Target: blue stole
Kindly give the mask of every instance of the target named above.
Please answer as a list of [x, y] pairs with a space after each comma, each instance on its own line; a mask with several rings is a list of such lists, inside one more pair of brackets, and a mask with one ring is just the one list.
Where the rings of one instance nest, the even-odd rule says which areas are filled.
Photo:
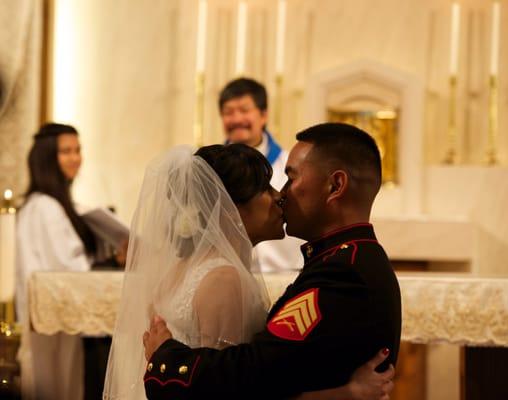
[[264, 132], [267, 136], [268, 141], [267, 146], [268, 144], [267, 149], [268, 149], [266, 157], [270, 164], [273, 165], [279, 156], [282, 150], [279, 144], [275, 142], [275, 141], [269, 132], [265, 130]]

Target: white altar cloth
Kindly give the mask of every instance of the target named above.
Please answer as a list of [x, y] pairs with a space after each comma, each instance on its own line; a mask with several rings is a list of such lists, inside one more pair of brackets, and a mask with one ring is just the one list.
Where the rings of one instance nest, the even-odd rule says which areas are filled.
[[[402, 296], [403, 315], [402, 340], [418, 343], [448, 343], [473, 346], [497, 346], [508, 347], [508, 278], [488, 278], [476, 277], [466, 274], [398, 273]], [[31, 322], [35, 331], [49, 335], [60, 331], [70, 334], [82, 334], [86, 335], [111, 334], [114, 330], [115, 317], [121, 294], [123, 272], [40, 272], [34, 274], [29, 283], [29, 298]], [[265, 279], [272, 302], [283, 293], [286, 286], [294, 280], [296, 273], [267, 275]]]

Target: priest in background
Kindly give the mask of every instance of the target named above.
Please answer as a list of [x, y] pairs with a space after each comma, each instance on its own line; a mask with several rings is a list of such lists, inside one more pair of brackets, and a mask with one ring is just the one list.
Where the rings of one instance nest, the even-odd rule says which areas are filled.
[[[266, 88], [260, 83], [250, 78], [240, 78], [230, 81], [222, 90], [219, 97], [219, 108], [227, 143], [243, 143], [260, 151], [269, 161], [273, 170], [273, 175], [270, 183], [276, 189], [280, 191], [286, 181], [284, 169], [289, 154], [277, 143], [267, 128], [268, 114], [268, 102]], [[277, 273], [295, 270], [304, 262], [298, 247], [304, 242], [295, 238], [286, 236], [283, 240], [266, 241], [255, 246], [255, 255], [264, 273]]]

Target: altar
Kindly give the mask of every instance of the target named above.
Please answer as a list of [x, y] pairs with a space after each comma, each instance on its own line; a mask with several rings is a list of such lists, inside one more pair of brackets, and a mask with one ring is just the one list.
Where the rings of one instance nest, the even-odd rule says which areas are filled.
[[[482, 373], [477, 368], [485, 362], [482, 353], [484, 347], [489, 353], [490, 361], [506, 365], [506, 355], [508, 351], [508, 278], [476, 277], [466, 273], [429, 273], [397, 272], [402, 296], [402, 342], [433, 345], [446, 343], [462, 347], [464, 355], [464, 368], [473, 368], [470, 375]], [[40, 272], [34, 274], [29, 284], [30, 316], [33, 329], [37, 332], [50, 335], [60, 332], [71, 334], [92, 335], [113, 334], [116, 312], [121, 297], [123, 272]], [[267, 275], [265, 279], [271, 302], [275, 301], [295, 278], [296, 273]], [[468, 387], [472, 384], [478, 385], [477, 381], [468, 382], [463, 375], [461, 389], [463, 395], [477, 389]], [[507, 392], [505, 386], [494, 388], [496, 395]], [[466, 399], [487, 398], [468, 395]], [[469, 365], [468, 361], [474, 358], [475, 362]], [[487, 379], [495, 379], [493, 374]], [[506, 397], [488, 397], [501, 399]]]
[[[402, 340], [414, 343], [447, 343], [465, 346], [485, 346], [508, 347], [508, 279], [473, 277], [466, 274], [432, 273], [418, 273], [405, 272], [397, 274], [401, 290], [403, 315]], [[123, 278], [123, 272], [36, 272], [29, 284], [30, 308], [30, 316], [33, 329], [39, 333], [50, 335], [60, 332], [71, 334], [96, 335], [113, 334], [117, 307], [120, 301]], [[295, 278], [295, 273], [266, 275], [265, 279], [271, 302], [275, 301]]]

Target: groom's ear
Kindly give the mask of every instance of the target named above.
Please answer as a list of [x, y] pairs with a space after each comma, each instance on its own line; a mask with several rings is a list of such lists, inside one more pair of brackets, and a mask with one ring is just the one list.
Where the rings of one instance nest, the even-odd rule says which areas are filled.
[[335, 201], [343, 197], [344, 193], [345, 193], [349, 183], [348, 174], [343, 170], [336, 170], [330, 174], [329, 179], [329, 193], [327, 201]]

